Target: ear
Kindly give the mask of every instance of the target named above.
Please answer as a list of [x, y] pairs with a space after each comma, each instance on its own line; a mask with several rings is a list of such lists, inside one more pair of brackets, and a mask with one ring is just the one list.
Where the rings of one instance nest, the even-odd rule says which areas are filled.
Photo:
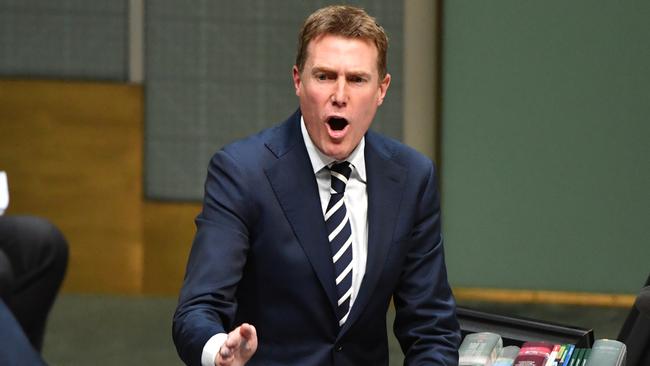
[[378, 106], [382, 105], [384, 99], [386, 95], [388, 88], [390, 84], [391, 78], [390, 74], [387, 73], [383, 80], [380, 82], [379, 87], [379, 92], [378, 96], [377, 103]]
[[301, 80], [300, 71], [299, 71], [297, 66], [294, 65], [292, 71], [293, 75], [292, 76], [296, 95], [300, 97], [300, 89], [302, 81]]

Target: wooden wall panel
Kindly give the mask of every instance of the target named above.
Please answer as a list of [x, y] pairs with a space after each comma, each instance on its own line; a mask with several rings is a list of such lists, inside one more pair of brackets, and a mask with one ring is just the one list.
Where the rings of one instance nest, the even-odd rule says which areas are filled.
[[149, 294], [177, 295], [181, 286], [188, 256], [195, 230], [194, 220], [201, 209], [201, 203], [156, 202], [148, 201], [144, 203], [143, 217], [144, 221], [144, 238], [145, 246], [144, 265], [143, 292]]
[[70, 261], [64, 289], [69, 291], [136, 293], [141, 292], [143, 267], [142, 215], [142, 117], [143, 113], [142, 90], [140, 86], [118, 84], [50, 81], [6, 81], [0, 81], [0, 170], [7, 170], [10, 193], [10, 205], [6, 214], [32, 214], [46, 217], [60, 227], [70, 244]]

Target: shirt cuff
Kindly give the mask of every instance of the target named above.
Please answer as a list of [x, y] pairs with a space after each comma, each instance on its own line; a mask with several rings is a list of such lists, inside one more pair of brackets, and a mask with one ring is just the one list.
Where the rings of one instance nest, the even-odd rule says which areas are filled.
[[6, 173], [4, 171], [0, 171], [0, 216], [2, 216], [4, 212], [7, 208], [9, 203], [9, 193]]
[[226, 340], [228, 336], [226, 333], [220, 333], [211, 337], [206, 343], [203, 348], [201, 359], [202, 366], [215, 366], [215, 359], [221, 347]]

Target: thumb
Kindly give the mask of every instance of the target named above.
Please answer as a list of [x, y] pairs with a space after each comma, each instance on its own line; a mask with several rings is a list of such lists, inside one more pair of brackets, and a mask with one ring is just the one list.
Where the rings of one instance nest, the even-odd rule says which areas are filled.
[[244, 349], [244, 352], [252, 354], [256, 351], [258, 342], [257, 341], [257, 335], [255, 326], [245, 323], [240, 326], [239, 333], [242, 339], [242, 345]]

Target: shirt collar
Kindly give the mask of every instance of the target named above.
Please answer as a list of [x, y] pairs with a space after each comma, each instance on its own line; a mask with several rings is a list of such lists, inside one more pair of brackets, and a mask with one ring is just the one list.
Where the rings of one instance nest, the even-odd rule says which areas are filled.
[[[307, 131], [303, 117], [301, 115], [301, 130], [304, 142], [310, 159], [314, 174], [315, 174], [322, 170], [324, 167], [329, 166], [337, 160], [324, 154], [317, 148], [311, 139]], [[355, 169], [352, 171], [356, 171], [361, 181], [366, 182], [366, 174], [364, 153], [365, 149], [365, 135], [346, 160], [352, 164]]]

